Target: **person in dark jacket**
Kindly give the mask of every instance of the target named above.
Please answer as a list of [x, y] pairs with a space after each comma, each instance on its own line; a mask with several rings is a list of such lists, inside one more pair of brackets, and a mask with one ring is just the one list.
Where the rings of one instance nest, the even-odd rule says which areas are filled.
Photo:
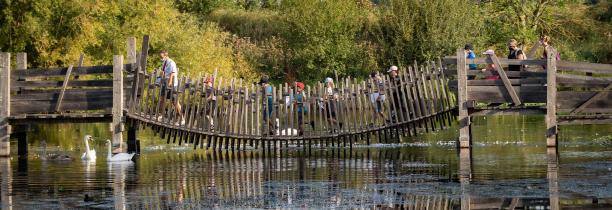
[[[526, 56], [521, 49], [517, 47], [518, 42], [514, 39], [510, 39], [508, 43], [509, 53], [507, 58], [510, 59], [518, 59], [522, 60], [526, 59]], [[509, 65], [508, 70], [511, 71], [521, 71], [522, 69], [522, 65]]]

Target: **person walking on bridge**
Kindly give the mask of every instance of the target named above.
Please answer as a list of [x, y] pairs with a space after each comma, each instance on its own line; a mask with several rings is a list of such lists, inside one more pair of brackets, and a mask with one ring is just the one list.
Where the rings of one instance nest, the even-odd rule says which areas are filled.
[[374, 107], [375, 108], [373, 118], [376, 122], [378, 118], [379, 119], [382, 119], [383, 122], [385, 122], [384, 109], [384, 103], [386, 98], [385, 95], [384, 81], [378, 72], [372, 72], [370, 75], [371, 79], [371, 83], [370, 87], [369, 87], [371, 91], [370, 96], [370, 100]]
[[390, 82], [391, 90], [393, 90], [392, 99], [393, 105], [390, 107], [392, 111], [391, 116], [391, 121], [398, 124], [401, 119], [406, 119], [408, 112], [405, 105], [404, 107], [402, 83], [399, 74], [399, 70], [397, 66], [391, 66], [388, 72], [390, 76]]
[[214, 76], [210, 76], [206, 78], [205, 83], [205, 90], [204, 94], [207, 103], [205, 115], [209, 123], [209, 128], [210, 130], [214, 130], [214, 111], [216, 108], [216, 98], [214, 86]]
[[274, 119], [272, 119], [273, 107], [273, 88], [269, 83], [269, 78], [267, 75], [263, 75], [259, 83], [263, 89], [263, 96], [264, 94], [263, 103], [263, 118], [264, 122], [267, 122], [268, 128], [266, 133], [265, 126], [262, 126], [264, 129], [263, 133], [265, 134], [274, 135], [275, 126], [274, 125]]
[[[162, 62], [162, 72], [161, 91], [160, 95], [161, 99], [158, 110], [164, 111], [165, 105], [166, 100], [171, 100], [173, 106], [176, 112], [180, 117], [180, 123], [181, 125], [185, 123], [185, 120], [182, 112], [180, 103], [172, 92], [177, 90], [178, 86], [178, 69], [176, 64], [169, 56], [167, 50], [162, 50], [159, 54], [160, 58]], [[161, 121], [161, 116], [157, 119]]]
[[[330, 126], [331, 132], [334, 133], [338, 131], [342, 128], [342, 123], [339, 123], [337, 119], [336, 110], [338, 95], [335, 91], [335, 87], [333, 79], [329, 77], [328, 76], [325, 80], [325, 108], [326, 116]], [[339, 129], [334, 129], [336, 127]]]
[[295, 82], [296, 91], [295, 94], [295, 103], [297, 107], [297, 112], [298, 130], [298, 134], [299, 136], [303, 136], [304, 131], [303, 126], [304, 122], [303, 121], [304, 115], [308, 113], [308, 110], [306, 106], [304, 106], [304, 103], [306, 99], [304, 92], [305, 85], [301, 82]]

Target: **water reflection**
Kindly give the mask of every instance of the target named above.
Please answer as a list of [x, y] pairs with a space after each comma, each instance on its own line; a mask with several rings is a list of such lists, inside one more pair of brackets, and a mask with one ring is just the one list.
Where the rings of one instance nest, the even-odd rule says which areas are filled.
[[461, 210], [467, 210], [471, 209], [471, 195], [470, 197], [469, 187], [472, 175], [472, 169], [471, 148], [461, 148], [459, 152], [459, 179], [461, 187]]
[[[41, 158], [40, 154], [44, 152], [40, 139], [45, 138], [49, 145], [49, 152], [79, 157], [83, 150], [81, 138], [65, 130], [76, 129], [79, 134], [93, 134], [96, 140], [91, 144], [97, 151], [104, 151], [104, 142], [98, 140], [108, 138], [107, 129], [87, 128], [57, 127], [68, 136], [58, 139], [45, 133], [53, 129], [43, 129], [31, 137], [29, 162], [22, 162], [15, 158], [1, 161], [2, 209], [30, 209], [42, 206], [53, 209], [67, 208], [162, 209], [190, 208], [346, 208], [471, 209], [504, 208], [562, 208], [571, 203], [584, 209], [585, 198], [599, 197], [599, 206], [606, 205], [612, 197], [612, 147], [605, 146], [608, 127], [597, 130], [598, 138], [584, 137], [584, 130], [594, 132], [595, 128], [575, 129], [579, 138], [569, 140], [572, 130], [563, 129], [559, 151], [545, 149], [545, 141], [534, 136], [544, 136], [531, 130], [530, 120], [516, 120], [516, 128], [528, 130], [510, 137], [492, 135], [498, 130], [503, 134], [512, 127], [513, 120], [492, 120], [505, 126], [485, 123], [486, 130], [476, 128], [480, 138], [471, 151], [459, 151], [452, 145], [452, 131], [440, 131], [408, 140], [408, 144], [374, 145], [357, 145], [352, 149], [284, 149], [272, 151], [248, 150], [239, 152], [192, 150], [192, 145], [167, 145], [165, 140], [158, 139], [145, 130], [139, 134], [143, 147], [143, 154], [135, 163], [127, 164], [106, 163], [105, 155], [100, 155], [97, 162], [69, 161], [57, 161]], [[84, 200], [85, 193], [91, 196], [90, 200]]]
[[558, 159], [557, 148], [547, 148], [547, 178], [549, 187], [549, 191], [550, 209], [552, 210], [556, 210], [560, 209], [559, 204], [560, 200], [559, 199], [559, 191], [558, 168], [559, 170]]
[[[193, 207], [202, 208], [229, 207], [244, 208], [249, 207], [260, 208], [281, 207], [342, 208], [346, 207], [367, 208], [376, 206], [389, 207], [429, 207], [435, 209], [450, 209], [454, 204], [453, 197], [443, 193], [424, 192], [424, 186], [445, 178], [436, 173], [444, 170], [433, 169], [442, 165], [415, 162], [402, 165], [399, 159], [399, 150], [395, 151], [375, 153], [368, 151], [361, 152], [333, 150], [331, 151], [316, 151], [316, 156], [307, 157], [303, 154], [287, 152], [290, 157], [263, 157], [257, 152], [231, 153], [215, 152], [200, 154], [185, 154], [169, 155], [156, 160], [158, 167], [141, 169], [160, 172], [156, 174], [150, 174], [143, 170], [139, 177], [139, 184], [132, 194], [144, 195], [142, 199], [127, 199], [133, 202], [129, 208], [189, 208]], [[404, 170], [418, 172], [418, 174], [397, 173]], [[338, 154], [352, 156], [356, 158], [337, 158]]]
[[134, 162], [109, 162], [107, 166], [108, 167], [107, 171], [112, 180], [113, 191], [114, 209], [127, 209], [126, 202], [126, 179], [128, 171], [129, 170], [134, 168]]

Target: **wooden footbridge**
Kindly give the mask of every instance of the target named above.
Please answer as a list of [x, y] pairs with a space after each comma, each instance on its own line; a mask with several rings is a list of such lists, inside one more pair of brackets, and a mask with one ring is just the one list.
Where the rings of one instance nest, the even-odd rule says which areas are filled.
[[[76, 66], [48, 69], [27, 69], [27, 54], [17, 52], [15, 68], [11, 64], [10, 53], [0, 53], [0, 156], [9, 156], [9, 136], [12, 132], [19, 140], [18, 153], [25, 154], [27, 150], [26, 136], [27, 124], [35, 122], [110, 122], [114, 144], [117, 150], [137, 151], [136, 131], [148, 126], [169, 143], [188, 143], [195, 147], [210, 149], [273, 148], [293, 146], [308, 148], [313, 146], [351, 147], [357, 140], [368, 144], [375, 139], [379, 142], [446, 128], [455, 120], [458, 106], [460, 126], [460, 146], [469, 147], [469, 119], [471, 115], [509, 113], [519, 110], [546, 110], [550, 138], [555, 138], [557, 122], [610, 122], [611, 105], [610, 89], [612, 65], [579, 63], [551, 60], [510, 60], [493, 57], [475, 60], [478, 64], [495, 63], [499, 67], [506, 65], [547, 65], [549, 72], [507, 72], [497, 68], [502, 80], [467, 80], [467, 75], [486, 74], [466, 70], [467, 61], [461, 49], [456, 57], [402, 67], [396, 77], [384, 76], [379, 84], [369, 80], [346, 78], [336, 81], [333, 98], [328, 95], [322, 82], [307, 87], [303, 93], [296, 92], [295, 84], [281, 84], [274, 86], [271, 94], [266, 94], [261, 85], [248, 83], [240, 79], [217, 77], [215, 72], [192, 78], [181, 75], [178, 88], [172, 90], [173, 98], [183, 106], [179, 115], [168, 100], [163, 101], [158, 78], [161, 72], [146, 70], [150, 39], [145, 35], [138, 54], [135, 37], [127, 40], [127, 60], [121, 55], [114, 55], [112, 66], [82, 66], [83, 56]], [[370, 99], [374, 93], [385, 95], [382, 114], [376, 114], [377, 102]], [[477, 107], [478, 103], [514, 103], [508, 108]], [[590, 75], [557, 74], [558, 70], [571, 70]], [[123, 140], [123, 131], [127, 131], [127, 148]], [[213, 78], [212, 86], [205, 83], [206, 78]], [[581, 90], [577, 91], [569, 87], [579, 86]], [[296, 100], [298, 93], [305, 100]], [[535, 103], [535, 108], [524, 104]], [[557, 112], [570, 114], [556, 116]]]

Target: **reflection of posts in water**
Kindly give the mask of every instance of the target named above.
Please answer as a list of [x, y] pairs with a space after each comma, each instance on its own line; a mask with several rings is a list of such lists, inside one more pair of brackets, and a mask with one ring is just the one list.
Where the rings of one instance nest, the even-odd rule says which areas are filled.
[[472, 173], [471, 168], [471, 150], [468, 148], [461, 148], [459, 155], [459, 178], [461, 189], [461, 209], [464, 210], [471, 209], [470, 203], [469, 186], [471, 178]]
[[0, 209], [12, 209], [12, 178], [11, 159], [9, 158], [0, 158], [0, 173], [1, 177], [0, 188], [0, 200], [1, 206], [0, 204]]
[[134, 167], [134, 163], [130, 162], [122, 162], [120, 163], [108, 163], [108, 169], [109, 173], [112, 173], [113, 179], [113, 197], [115, 201], [115, 209], [127, 209], [126, 205], [125, 190], [125, 185], [127, 175], [126, 175], [129, 168]]
[[550, 209], [552, 210], [556, 210], [560, 209], [559, 200], [559, 192], [558, 169], [558, 156], [556, 147], [548, 147], [547, 150], [547, 177], [549, 189]]
[[133, 166], [133, 163], [129, 162], [125, 162], [123, 163], [108, 163], [108, 171], [112, 174], [113, 182], [113, 198], [115, 203], [114, 206], [115, 209], [126, 209], [126, 200], [125, 191], [126, 171], [128, 167]]

